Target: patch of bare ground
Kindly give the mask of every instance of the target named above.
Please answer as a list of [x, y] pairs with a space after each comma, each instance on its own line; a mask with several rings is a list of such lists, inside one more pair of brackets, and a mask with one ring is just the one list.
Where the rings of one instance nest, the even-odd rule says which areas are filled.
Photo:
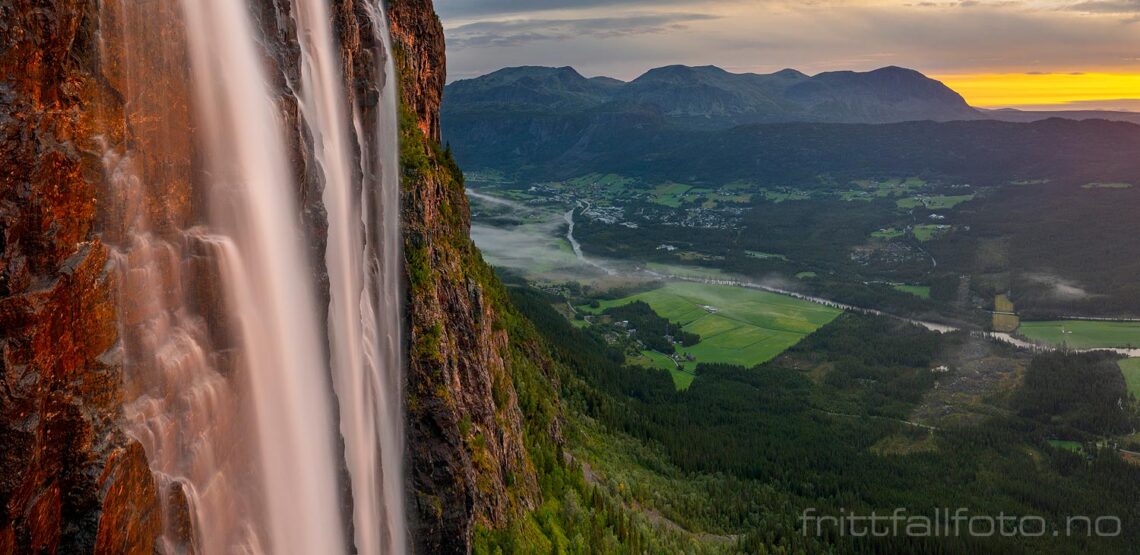
[[941, 356], [943, 369], [940, 373], [937, 367], [931, 371], [938, 372], [937, 380], [911, 415], [911, 420], [934, 426], [975, 425], [990, 417], [1007, 413], [1007, 398], [1020, 383], [1029, 360], [1028, 356], [978, 340], [972, 340]]

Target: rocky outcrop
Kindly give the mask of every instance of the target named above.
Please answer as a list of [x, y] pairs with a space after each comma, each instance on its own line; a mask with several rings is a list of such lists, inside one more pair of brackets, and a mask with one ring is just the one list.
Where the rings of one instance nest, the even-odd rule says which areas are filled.
[[406, 109], [415, 115], [415, 122], [427, 138], [438, 143], [441, 139], [439, 118], [443, 91], [446, 79], [446, 65], [445, 44], [443, 30], [430, 0], [392, 0], [388, 5], [391, 34], [400, 68], [402, 100]]
[[469, 553], [474, 526], [499, 527], [536, 503], [537, 489], [535, 474], [524, 444], [522, 415], [512, 377], [512, 356], [504, 320], [502, 291], [469, 237], [470, 215], [460, 173], [448, 154], [439, 147], [439, 104], [445, 79], [442, 29], [429, 0], [396, 0], [390, 4], [391, 29], [401, 80], [404, 245], [409, 287], [407, 315], [410, 331], [407, 408], [412, 488], [411, 525], [418, 553]]
[[161, 525], [154, 484], [142, 448], [118, 428], [123, 392], [115, 297], [116, 285], [108, 263], [108, 249], [95, 233], [103, 174], [97, 138], [123, 139], [123, 100], [96, 62], [94, 3], [79, 1], [30, 2], [17, 0], [0, 8], [0, 423], [0, 553], [151, 553]]

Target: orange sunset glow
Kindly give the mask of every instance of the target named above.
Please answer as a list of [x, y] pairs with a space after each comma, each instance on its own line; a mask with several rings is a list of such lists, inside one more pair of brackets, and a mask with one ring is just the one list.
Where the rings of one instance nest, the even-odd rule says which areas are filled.
[[988, 73], [938, 75], [934, 77], [959, 93], [972, 105], [985, 108], [1018, 107], [1030, 106], [1037, 107], [1055, 106], [1059, 108], [1094, 104], [1102, 108], [1127, 109], [1128, 103], [1120, 101], [1140, 98], [1140, 74], [1097, 72], [1067, 72], [1061, 73]]

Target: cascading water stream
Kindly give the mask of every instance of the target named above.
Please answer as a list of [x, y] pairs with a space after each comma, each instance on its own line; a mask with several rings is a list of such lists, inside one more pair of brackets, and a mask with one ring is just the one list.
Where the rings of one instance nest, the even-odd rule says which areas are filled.
[[[119, 299], [124, 299], [121, 335], [128, 339], [124, 357], [129, 400], [124, 406], [126, 429], [148, 452], [163, 511], [163, 548], [170, 553], [186, 551], [185, 540], [203, 554], [228, 551], [261, 551], [251, 518], [250, 496], [240, 486], [242, 450], [237, 444], [239, 407], [232, 387], [216, 367], [216, 359], [211, 355], [205, 320], [188, 310], [182, 290], [184, 261], [179, 248], [151, 234], [144, 219], [133, 221], [130, 242], [114, 252], [113, 258], [120, 283]], [[117, 193], [127, 200], [138, 197], [139, 179], [130, 169], [130, 160], [108, 150], [103, 159]], [[193, 531], [179, 529], [188, 525]]]
[[[144, 447], [155, 479], [162, 513], [162, 534], [158, 542], [164, 553], [262, 552], [253, 503], [256, 492], [244, 486], [252, 472], [246, 461], [253, 455], [242, 447], [241, 437], [245, 435], [237, 392], [221, 370], [220, 357], [210, 340], [207, 320], [193, 308], [187, 288], [193, 284], [195, 270], [207, 261], [188, 252], [193, 234], [179, 231], [155, 232], [152, 211], [157, 205], [154, 192], [164, 189], [166, 174], [148, 171], [131, 156], [154, 160], [171, 155], [156, 146], [178, 142], [173, 135], [186, 131], [152, 123], [136, 127], [136, 145], [130, 153], [102, 138], [103, 162], [110, 202], [115, 206], [123, 240], [112, 249], [112, 264], [118, 276], [119, 321], [125, 381], [124, 429]], [[100, 54], [120, 80], [120, 92], [134, 111], [149, 109], [130, 105], [135, 99], [144, 104], [166, 96], [162, 93], [145, 97], [145, 76], [156, 71], [155, 59], [178, 58], [179, 46], [158, 53], [142, 51], [177, 9], [168, 4], [144, 10], [128, 0], [108, 4], [100, 15]]]
[[337, 553], [346, 552], [338, 500], [335, 430], [314, 291], [308, 278], [314, 274], [305, 262], [294, 194], [296, 189], [284, 141], [285, 135], [268, 91], [252, 27], [245, 6], [231, 0], [183, 0], [199, 113], [203, 121], [211, 176], [211, 218], [224, 237], [211, 241], [223, 264], [222, 278], [228, 306], [240, 332], [240, 360], [254, 408], [270, 550], [275, 553]]
[[366, 4], [377, 41], [382, 47], [382, 83], [374, 151], [380, 172], [365, 172], [365, 176], [380, 176], [380, 187], [364, 187], [363, 194], [367, 200], [361, 201], [365, 211], [365, 220], [374, 232], [368, 236], [369, 245], [377, 246], [366, 250], [380, 257], [374, 271], [368, 273], [371, 287], [377, 291], [375, 310], [382, 335], [378, 358], [381, 388], [378, 398], [380, 418], [376, 423], [380, 427], [382, 483], [382, 500], [387, 526], [393, 535], [389, 546], [394, 553], [407, 551], [403, 478], [404, 474], [403, 383], [404, 354], [402, 333], [404, 308], [401, 303], [402, 255], [399, 155], [399, 138], [396, 71], [387, 18], [379, 5]]
[[[289, 103], [270, 88], [264, 67], [268, 45], [255, 29], [246, 3], [233, 0], [158, 0], [163, 16], [152, 21], [136, 0], [121, 0], [105, 5], [104, 29], [120, 48], [106, 48], [101, 54], [111, 71], [120, 73], [128, 128], [154, 136], [156, 127], [179, 136], [105, 146], [104, 162], [114, 201], [125, 222], [114, 260], [120, 279], [120, 313], [127, 379], [126, 430], [143, 445], [159, 488], [164, 528], [159, 549], [165, 553], [360, 553], [369, 555], [407, 552], [403, 477], [400, 213], [395, 75], [385, 16], [379, 4], [364, 1], [372, 36], [364, 41], [377, 61], [379, 103], [349, 103], [326, 0], [293, 0], [292, 10], [299, 45], [301, 82], [295, 93], [319, 169], [328, 224], [326, 259], [330, 301], [327, 319], [318, 306], [317, 272], [309, 266], [295, 176], [281, 103]], [[145, 90], [149, 76], [189, 59], [194, 122], [161, 124], [162, 94], [143, 95], [150, 104], [132, 109], [132, 89]], [[205, 200], [209, 218], [192, 220], [188, 230], [161, 223], [162, 233], [152, 231], [148, 217], [167, 205], [161, 195], [172, 192]], [[190, 143], [200, 147], [193, 193], [184, 174], [165, 174], [172, 160], [188, 160]], [[346, 537], [340, 479], [347, 466], [351, 485], [355, 538]], [[131, 158], [137, 148], [151, 170], [135, 168]], [[159, 53], [136, 45], [177, 44]], [[338, 431], [344, 440], [344, 460], [338, 450]], [[145, 40], [130, 39], [145, 28]], [[341, 412], [332, 407], [334, 390]]]
[[367, 136], [358, 110], [351, 111], [355, 143], [349, 133], [350, 111], [346, 105], [342, 73], [325, 0], [294, 0], [302, 57], [302, 88], [299, 94], [305, 120], [317, 146], [316, 153], [324, 181], [323, 197], [329, 225], [326, 262], [330, 283], [329, 325], [334, 384], [340, 405], [341, 425], [352, 486], [356, 548], [364, 555], [406, 552], [402, 476], [403, 438], [402, 431], [399, 281], [399, 212], [394, 74], [384, 17], [377, 7], [367, 3], [376, 39], [383, 45], [384, 75], [376, 137]]

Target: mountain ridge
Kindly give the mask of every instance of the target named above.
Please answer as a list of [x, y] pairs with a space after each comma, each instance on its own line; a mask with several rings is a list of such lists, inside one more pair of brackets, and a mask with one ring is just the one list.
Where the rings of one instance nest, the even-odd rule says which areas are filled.
[[768, 74], [732, 73], [714, 65], [690, 66], [676, 64], [651, 69], [627, 83], [608, 77], [587, 78], [572, 67], [519, 66], [502, 69], [477, 78], [456, 81], [446, 86], [442, 116], [457, 114], [519, 112], [561, 115], [599, 111], [656, 111], [682, 125], [699, 128], [717, 128], [752, 123], [774, 123], [800, 121], [844, 123], [885, 123], [925, 119], [944, 121], [986, 118], [953, 90], [915, 70], [891, 66], [866, 72], [844, 71], [826, 72], [811, 76], [790, 68]]
[[706, 129], [731, 127], [742, 124], [807, 122], [830, 123], [894, 123], [906, 121], [996, 120], [1014, 122], [1031, 122], [1057, 117], [1076, 120], [1099, 119], [1140, 123], [1140, 113], [1119, 111], [986, 109], [970, 106], [960, 94], [943, 83], [916, 70], [893, 65], [863, 72], [847, 70], [830, 71], [809, 75], [789, 67], [772, 73], [733, 73], [714, 65], [690, 66], [675, 64], [650, 69], [628, 82], [605, 76], [585, 77], [573, 67], [518, 66], [508, 67], [477, 77], [455, 81], [446, 85], [442, 106], [443, 118], [481, 114], [523, 113], [561, 116], [619, 112], [656, 113], [681, 126]]

